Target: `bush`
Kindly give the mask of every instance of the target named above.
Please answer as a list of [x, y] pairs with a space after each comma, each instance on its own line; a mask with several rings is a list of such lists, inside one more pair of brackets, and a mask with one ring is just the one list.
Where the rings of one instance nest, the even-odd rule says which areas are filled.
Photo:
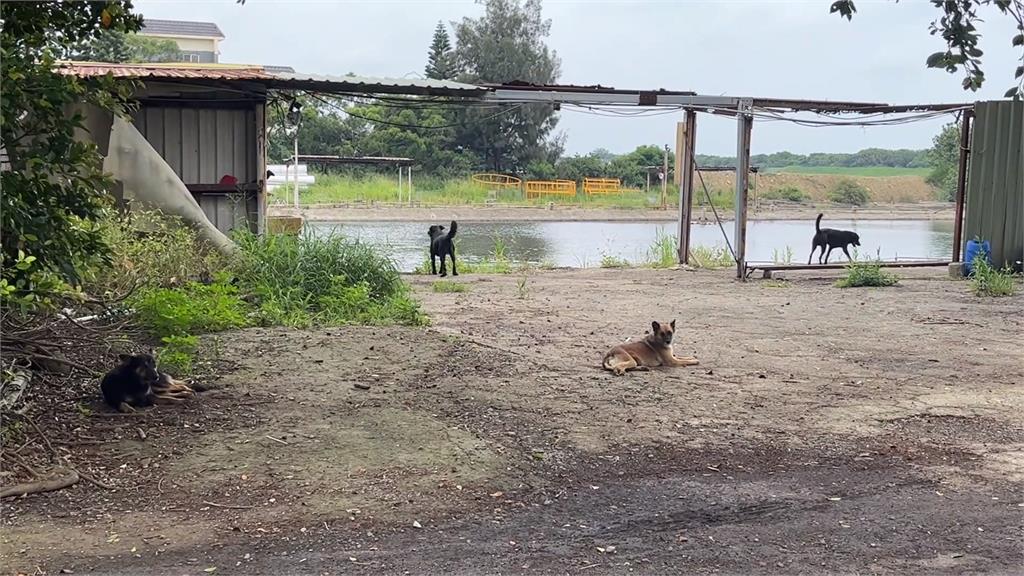
[[226, 263], [221, 256], [199, 239], [195, 231], [176, 217], [165, 215], [157, 211], [137, 211], [125, 216], [112, 211], [100, 222], [103, 238], [111, 251], [109, 267], [92, 269], [86, 284], [87, 290], [98, 295], [114, 295], [127, 293], [134, 288], [170, 287], [179, 286], [191, 280], [212, 279], [215, 270], [222, 269]]
[[768, 200], [782, 200], [794, 202], [804, 202], [810, 197], [799, 189], [788, 185], [787, 187], [779, 188], [767, 191], [762, 196], [762, 198]]
[[402, 282], [394, 262], [367, 244], [337, 236], [330, 237], [275, 235], [258, 236], [244, 231], [236, 236], [242, 255], [234, 267], [238, 286], [242, 292], [253, 296], [256, 302], [256, 317], [258, 322], [265, 325], [280, 324], [298, 327], [355, 323], [383, 324], [392, 322], [422, 326], [427, 320], [409, 294], [408, 287]]
[[859, 206], [866, 204], [870, 198], [870, 193], [866, 188], [855, 181], [847, 179], [839, 181], [833, 189], [829, 191], [828, 197], [831, 202]]
[[984, 254], [979, 254], [974, 259], [972, 264], [971, 283], [973, 292], [978, 296], [986, 296], [993, 297], [1010, 296], [1015, 293], [1015, 288], [1013, 275], [1009, 269], [1001, 271], [990, 265]]
[[883, 270], [879, 262], [864, 261], [864, 262], [852, 261], [846, 267], [846, 275], [837, 281], [836, 285], [841, 288], [856, 287], [882, 287], [895, 285], [898, 281], [898, 276]]
[[221, 280], [208, 286], [199, 283], [191, 282], [181, 288], [154, 288], [145, 290], [131, 300], [137, 316], [144, 326], [161, 338], [172, 336], [188, 336], [193, 334], [214, 332], [243, 327], [250, 323], [247, 317], [247, 304], [239, 298], [237, 288]]

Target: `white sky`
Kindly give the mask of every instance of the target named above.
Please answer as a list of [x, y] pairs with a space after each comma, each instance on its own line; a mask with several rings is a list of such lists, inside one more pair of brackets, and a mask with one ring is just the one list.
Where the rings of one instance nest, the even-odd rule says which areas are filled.
[[[1017, 55], [1009, 44], [1014, 31], [1011, 20], [988, 8], [981, 13], [990, 20], [981, 25], [986, 85], [977, 95], [960, 90], [961, 75], [924, 68], [926, 56], [943, 48], [942, 40], [928, 34], [928, 25], [938, 11], [926, 0], [881, 1], [857, 0], [859, 12], [851, 23], [828, 13], [829, 0], [787, 1], [545, 0], [544, 15], [553, 21], [548, 44], [562, 59], [561, 83], [598, 84], [619, 88], [692, 90], [702, 94], [867, 101], [892, 103], [955, 102], [1000, 98], [1012, 84]], [[421, 75], [435, 24], [483, 14], [483, 6], [470, 0], [276, 1], [248, 0], [244, 7], [231, 0], [138, 0], [135, 7], [146, 17], [217, 22], [227, 38], [221, 45], [221, 62], [288, 65], [301, 72], [391, 77]], [[776, 122], [754, 122], [752, 152], [851, 152], [867, 147], [926, 148], [944, 120], [892, 127], [852, 128], [809, 128]], [[635, 119], [603, 118], [563, 110], [558, 129], [567, 133], [567, 153], [585, 153], [600, 147], [621, 154], [641, 144], [672, 144], [677, 115]], [[698, 153], [735, 155], [735, 125], [732, 120], [699, 115]]]

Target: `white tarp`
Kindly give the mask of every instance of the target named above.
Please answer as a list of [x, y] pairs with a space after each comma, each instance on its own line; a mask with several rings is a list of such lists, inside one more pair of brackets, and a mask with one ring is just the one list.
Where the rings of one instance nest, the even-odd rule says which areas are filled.
[[200, 237], [206, 240], [223, 254], [229, 255], [235, 252], [235, 244], [210, 222], [181, 179], [132, 124], [119, 117], [114, 117], [108, 151], [102, 168], [123, 184], [126, 195], [132, 197], [134, 201], [167, 214], [179, 217], [185, 222], [195, 227]]

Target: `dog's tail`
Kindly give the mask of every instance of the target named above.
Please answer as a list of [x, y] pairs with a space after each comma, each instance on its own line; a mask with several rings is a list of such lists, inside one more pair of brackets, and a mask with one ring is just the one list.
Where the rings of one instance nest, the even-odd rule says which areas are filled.
[[820, 226], [820, 222], [824, 214], [820, 213], [817, 215], [816, 222], [816, 232], [820, 232], [821, 231]]
[[609, 370], [613, 369], [609, 363], [609, 360], [613, 358], [614, 355], [609, 351], [602, 359], [602, 368]]
[[457, 222], [453, 220], [450, 224], [449, 233], [448, 231], [447, 238], [449, 239], [454, 238], [457, 232]]

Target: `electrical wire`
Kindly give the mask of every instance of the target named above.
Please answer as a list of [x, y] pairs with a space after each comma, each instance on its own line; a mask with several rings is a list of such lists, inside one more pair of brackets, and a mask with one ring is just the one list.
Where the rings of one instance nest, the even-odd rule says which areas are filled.
[[[309, 92], [305, 93], [312, 98], [326, 105], [342, 112], [350, 116], [374, 123], [411, 129], [423, 129], [432, 130], [454, 128], [462, 125], [461, 123], [457, 123], [433, 126], [409, 124], [371, 118], [355, 113], [348, 109], [343, 108], [334, 103], [324, 99], [318, 95]], [[515, 111], [523, 107], [522, 103], [502, 110], [494, 114], [478, 119], [473, 120], [480, 122], [491, 120], [498, 117]]]

